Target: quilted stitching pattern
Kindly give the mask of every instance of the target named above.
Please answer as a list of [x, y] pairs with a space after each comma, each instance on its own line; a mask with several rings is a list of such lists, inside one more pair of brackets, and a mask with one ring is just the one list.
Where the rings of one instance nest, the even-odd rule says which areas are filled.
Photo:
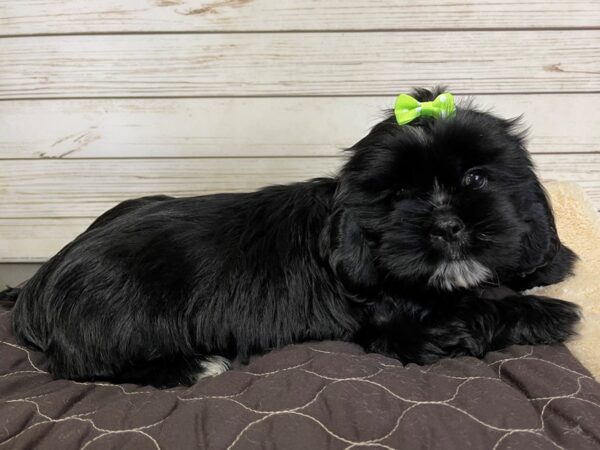
[[248, 366], [238, 367], [218, 377], [204, 380], [188, 389], [183, 387], [162, 391], [147, 387], [53, 380], [44, 370], [44, 356], [18, 346], [10, 332], [10, 310], [0, 307], [0, 448], [122, 449], [129, 448], [185, 449], [191, 448], [240, 449], [278, 448], [285, 449], [465, 449], [600, 449], [600, 386], [563, 346], [547, 347], [513, 347], [503, 352], [491, 353], [482, 361], [472, 358], [445, 360], [429, 367], [403, 366], [398, 361], [374, 354], [366, 354], [358, 347], [348, 343], [326, 342], [291, 346], [254, 359]]

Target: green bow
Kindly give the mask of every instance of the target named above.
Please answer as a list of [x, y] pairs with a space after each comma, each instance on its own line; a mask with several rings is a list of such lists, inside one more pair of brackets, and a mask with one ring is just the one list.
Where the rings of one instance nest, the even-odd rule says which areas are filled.
[[424, 117], [445, 118], [452, 117], [456, 112], [453, 96], [449, 93], [442, 93], [432, 101], [428, 102], [420, 102], [414, 98], [406, 94], [401, 94], [397, 97], [394, 110], [396, 119], [399, 125], [403, 125], [408, 123], [419, 117]]

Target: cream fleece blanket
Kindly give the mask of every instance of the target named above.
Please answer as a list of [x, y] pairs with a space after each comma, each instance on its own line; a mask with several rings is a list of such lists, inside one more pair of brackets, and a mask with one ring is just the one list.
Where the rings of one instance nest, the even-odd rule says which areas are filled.
[[550, 286], [533, 289], [536, 294], [550, 296], [574, 302], [581, 306], [584, 318], [579, 329], [579, 336], [566, 344], [568, 348], [594, 376], [598, 380], [600, 380], [600, 217], [579, 186], [573, 183], [561, 182], [546, 182], [545, 186], [549, 194], [555, 214], [558, 233], [562, 242], [572, 249], [580, 258], [575, 267], [575, 275], [560, 283]]

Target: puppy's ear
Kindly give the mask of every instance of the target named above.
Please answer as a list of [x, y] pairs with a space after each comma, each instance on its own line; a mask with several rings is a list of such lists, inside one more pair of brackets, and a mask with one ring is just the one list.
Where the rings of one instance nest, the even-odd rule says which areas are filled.
[[535, 286], [551, 284], [560, 281], [570, 274], [574, 262], [576, 258], [575, 254], [561, 243], [557, 233], [553, 213], [544, 190], [537, 180], [527, 195], [522, 195], [520, 199], [520, 212], [523, 216], [529, 229], [522, 239], [522, 252], [517, 275], [522, 280], [518, 283], [520, 288], [524, 289]]
[[345, 210], [336, 210], [331, 216], [321, 235], [321, 254], [328, 259], [333, 270], [346, 289], [351, 293], [362, 297], [373, 291], [378, 286], [378, 274], [374, 263], [373, 256], [360, 225], [350, 212]]

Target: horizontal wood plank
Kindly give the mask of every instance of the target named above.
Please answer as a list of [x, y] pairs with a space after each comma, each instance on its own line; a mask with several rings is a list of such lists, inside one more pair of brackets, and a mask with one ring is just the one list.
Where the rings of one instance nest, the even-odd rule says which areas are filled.
[[[2, 200], [0, 218], [65, 217], [94, 217], [124, 199], [159, 193], [181, 196], [198, 195], [227, 191], [232, 192], [250, 191], [269, 184], [285, 183], [334, 174], [344, 159], [340, 157], [300, 158], [239, 158], [116, 160], [5, 160], [0, 163], [0, 196]], [[600, 154], [553, 155], [539, 154], [534, 157], [542, 179], [576, 181], [583, 187], [600, 209]]]
[[60, 250], [63, 246], [82, 232], [91, 224], [93, 218], [70, 218], [0, 219], [0, 263], [11, 262], [32, 262], [43, 261]]
[[43, 261], [57, 252], [67, 243], [86, 229], [93, 220], [92, 218], [51, 218], [35, 219], [0, 219], [0, 263], [13, 262], [34, 262]]
[[99, 97], [199, 97], [277, 95], [393, 95], [414, 86], [447, 84], [457, 93], [575, 92], [600, 91], [600, 55], [597, 44], [600, 40], [600, 30], [536, 30], [538, 31], [347, 33], [218, 34], [60, 36], [28, 38], [4, 38], [0, 49], [0, 99]]
[[2, 202], [0, 217], [44, 217], [95, 216], [123, 199], [149, 194], [162, 193], [178, 196], [200, 195], [224, 191], [237, 192], [249, 191], [268, 184], [286, 183], [311, 177], [333, 174], [342, 158], [336, 157], [320, 158], [260, 158], [119, 160], [7, 160], [0, 162], [0, 195]]
[[[136, 99], [13, 101], [0, 102], [0, 159], [17, 158], [102, 158], [284, 156], [334, 156], [339, 154], [339, 149], [348, 147], [361, 138], [383, 115], [383, 110], [393, 105], [394, 97], [232, 98], [208, 99]], [[474, 99], [477, 105], [505, 117], [514, 117], [523, 114], [523, 124], [530, 126], [530, 151], [536, 153], [600, 152], [600, 127], [596, 126], [597, 118], [591, 113], [600, 103], [600, 94], [508, 95], [479, 96]], [[569, 104], [578, 105], [567, 114], [556, 114], [560, 106]]]
[[[19, 261], [6, 261], [4, 263], [0, 255], [0, 290], [10, 287], [18, 286], [18, 285], [32, 277], [41, 265], [40, 262], [33, 261], [29, 262], [23, 260]], [[46, 258], [37, 258], [37, 261], [48, 259]]]
[[399, 30], [454, 28], [516, 28], [591, 27], [600, 24], [600, 9], [594, 0], [519, 1], [515, 0], [466, 0], [459, 2], [452, 0], [421, 0], [417, 1], [377, 0], [224, 0], [84, 0], [0, 0], [0, 31], [3, 35], [106, 32], [187, 31], [272, 31], [307, 30], [373, 30], [392, 29]]

